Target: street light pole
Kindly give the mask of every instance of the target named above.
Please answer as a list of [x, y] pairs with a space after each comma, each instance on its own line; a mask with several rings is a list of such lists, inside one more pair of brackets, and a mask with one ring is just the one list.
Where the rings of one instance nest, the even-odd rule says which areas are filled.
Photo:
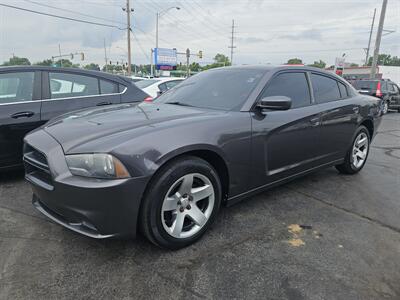
[[169, 10], [173, 9], [180, 10], [180, 7], [174, 6], [172, 7], [170, 7], [160, 12], [157, 12], [156, 15], [156, 38], [155, 49], [158, 49], [158, 45], [159, 27], [159, 19], [162, 15], [166, 14]]

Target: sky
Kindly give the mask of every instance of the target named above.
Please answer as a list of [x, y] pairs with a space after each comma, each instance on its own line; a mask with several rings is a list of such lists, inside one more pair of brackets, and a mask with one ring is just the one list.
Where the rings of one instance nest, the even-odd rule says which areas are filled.
[[[381, 8], [382, 0], [230, 0], [129, 0], [134, 11], [131, 15], [132, 29], [132, 63], [145, 64], [150, 62], [150, 49], [155, 47], [156, 12], [164, 12], [159, 19], [159, 47], [168, 48], [176, 48], [180, 53], [189, 48], [194, 53], [203, 50], [203, 60], [193, 56], [190, 60], [203, 64], [211, 63], [218, 52], [230, 56], [230, 42], [233, 19], [235, 23], [233, 64], [237, 65], [246, 64], [281, 64], [294, 57], [300, 58], [307, 64], [321, 59], [329, 65], [333, 65], [336, 57], [346, 54], [346, 61], [362, 64], [364, 60], [374, 8], [378, 8], [372, 40], [373, 48]], [[85, 60], [81, 62], [79, 56], [75, 56], [73, 62], [82, 64], [95, 63], [104, 65], [106, 52], [108, 61], [127, 61], [127, 36], [126, 27], [127, 15], [122, 9], [126, 4], [126, 0], [0, 0], [0, 4], [6, 4], [31, 10], [108, 25], [102, 26], [49, 17], [11, 8], [0, 6], [0, 63], [7, 60], [13, 55], [29, 58], [32, 63], [58, 55], [60, 46], [62, 54], [85, 52]], [[388, 0], [384, 29], [396, 31], [382, 37], [380, 52], [400, 56], [400, 0]], [[179, 55], [178, 60], [184, 62], [186, 57]], [[179, 10], [173, 9], [167, 10], [171, 7], [179, 7]]]

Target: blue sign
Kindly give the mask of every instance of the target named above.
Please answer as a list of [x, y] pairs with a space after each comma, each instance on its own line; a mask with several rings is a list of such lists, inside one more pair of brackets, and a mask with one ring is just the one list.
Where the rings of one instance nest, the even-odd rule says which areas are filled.
[[154, 53], [154, 57], [156, 69], [161, 70], [171, 70], [176, 69], [177, 61], [177, 50], [175, 49], [159, 48], [155, 48]]

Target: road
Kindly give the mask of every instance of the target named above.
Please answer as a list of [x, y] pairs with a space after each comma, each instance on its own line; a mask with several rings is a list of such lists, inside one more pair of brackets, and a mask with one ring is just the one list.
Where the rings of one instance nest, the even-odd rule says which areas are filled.
[[173, 252], [158, 249], [140, 237], [136, 240], [95, 240], [78, 235], [49, 221], [34, 210], [31, 204], [31, 192], [21, 173], [3, 174], [0, 180], [0, 299], [69, 299], [73, 298], [128, 299], [132, 298], [179, 299], [187, 298], [224, 299], [239, 298], [258, 299], [400, 299], [400, 113], [391, 113], [386, 115], [372, 146], [369, 159], [362, 172], [354, 176], [339, 175], [335, 168], [329, 168], [251, 198], [231, 207], [223, 208], [215, 224], [199, 243], [182, 250]]

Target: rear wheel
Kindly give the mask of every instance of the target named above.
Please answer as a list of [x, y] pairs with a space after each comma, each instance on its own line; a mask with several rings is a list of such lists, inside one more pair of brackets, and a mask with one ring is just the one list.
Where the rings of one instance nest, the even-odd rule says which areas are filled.
[[342, 173], [347, 174], [354, 174], [359, 172], [364, 166], [368, 156], [369, 152], [370, 140], [370, 136], [368, 131], [365, 126], [360, 126], [357, 130], [356, 134], [351, 147], [348, 151], [345, 158], [344, 162], [341, 164], [336, 166], [337, 170]]
[[145, 236], [152, 242], [161, 247], [172, 249], [178, 249], [190, 245], [199, 239], [209, 227], [214, 220], [218, 212], [221, 201], [221, 185], [217, 174], [213, 167], [205, 161], [196, 157], [187, 156], [171, 162], [166, 165], [156, 174], [149, 187], [141, 209], [140, 225]]

